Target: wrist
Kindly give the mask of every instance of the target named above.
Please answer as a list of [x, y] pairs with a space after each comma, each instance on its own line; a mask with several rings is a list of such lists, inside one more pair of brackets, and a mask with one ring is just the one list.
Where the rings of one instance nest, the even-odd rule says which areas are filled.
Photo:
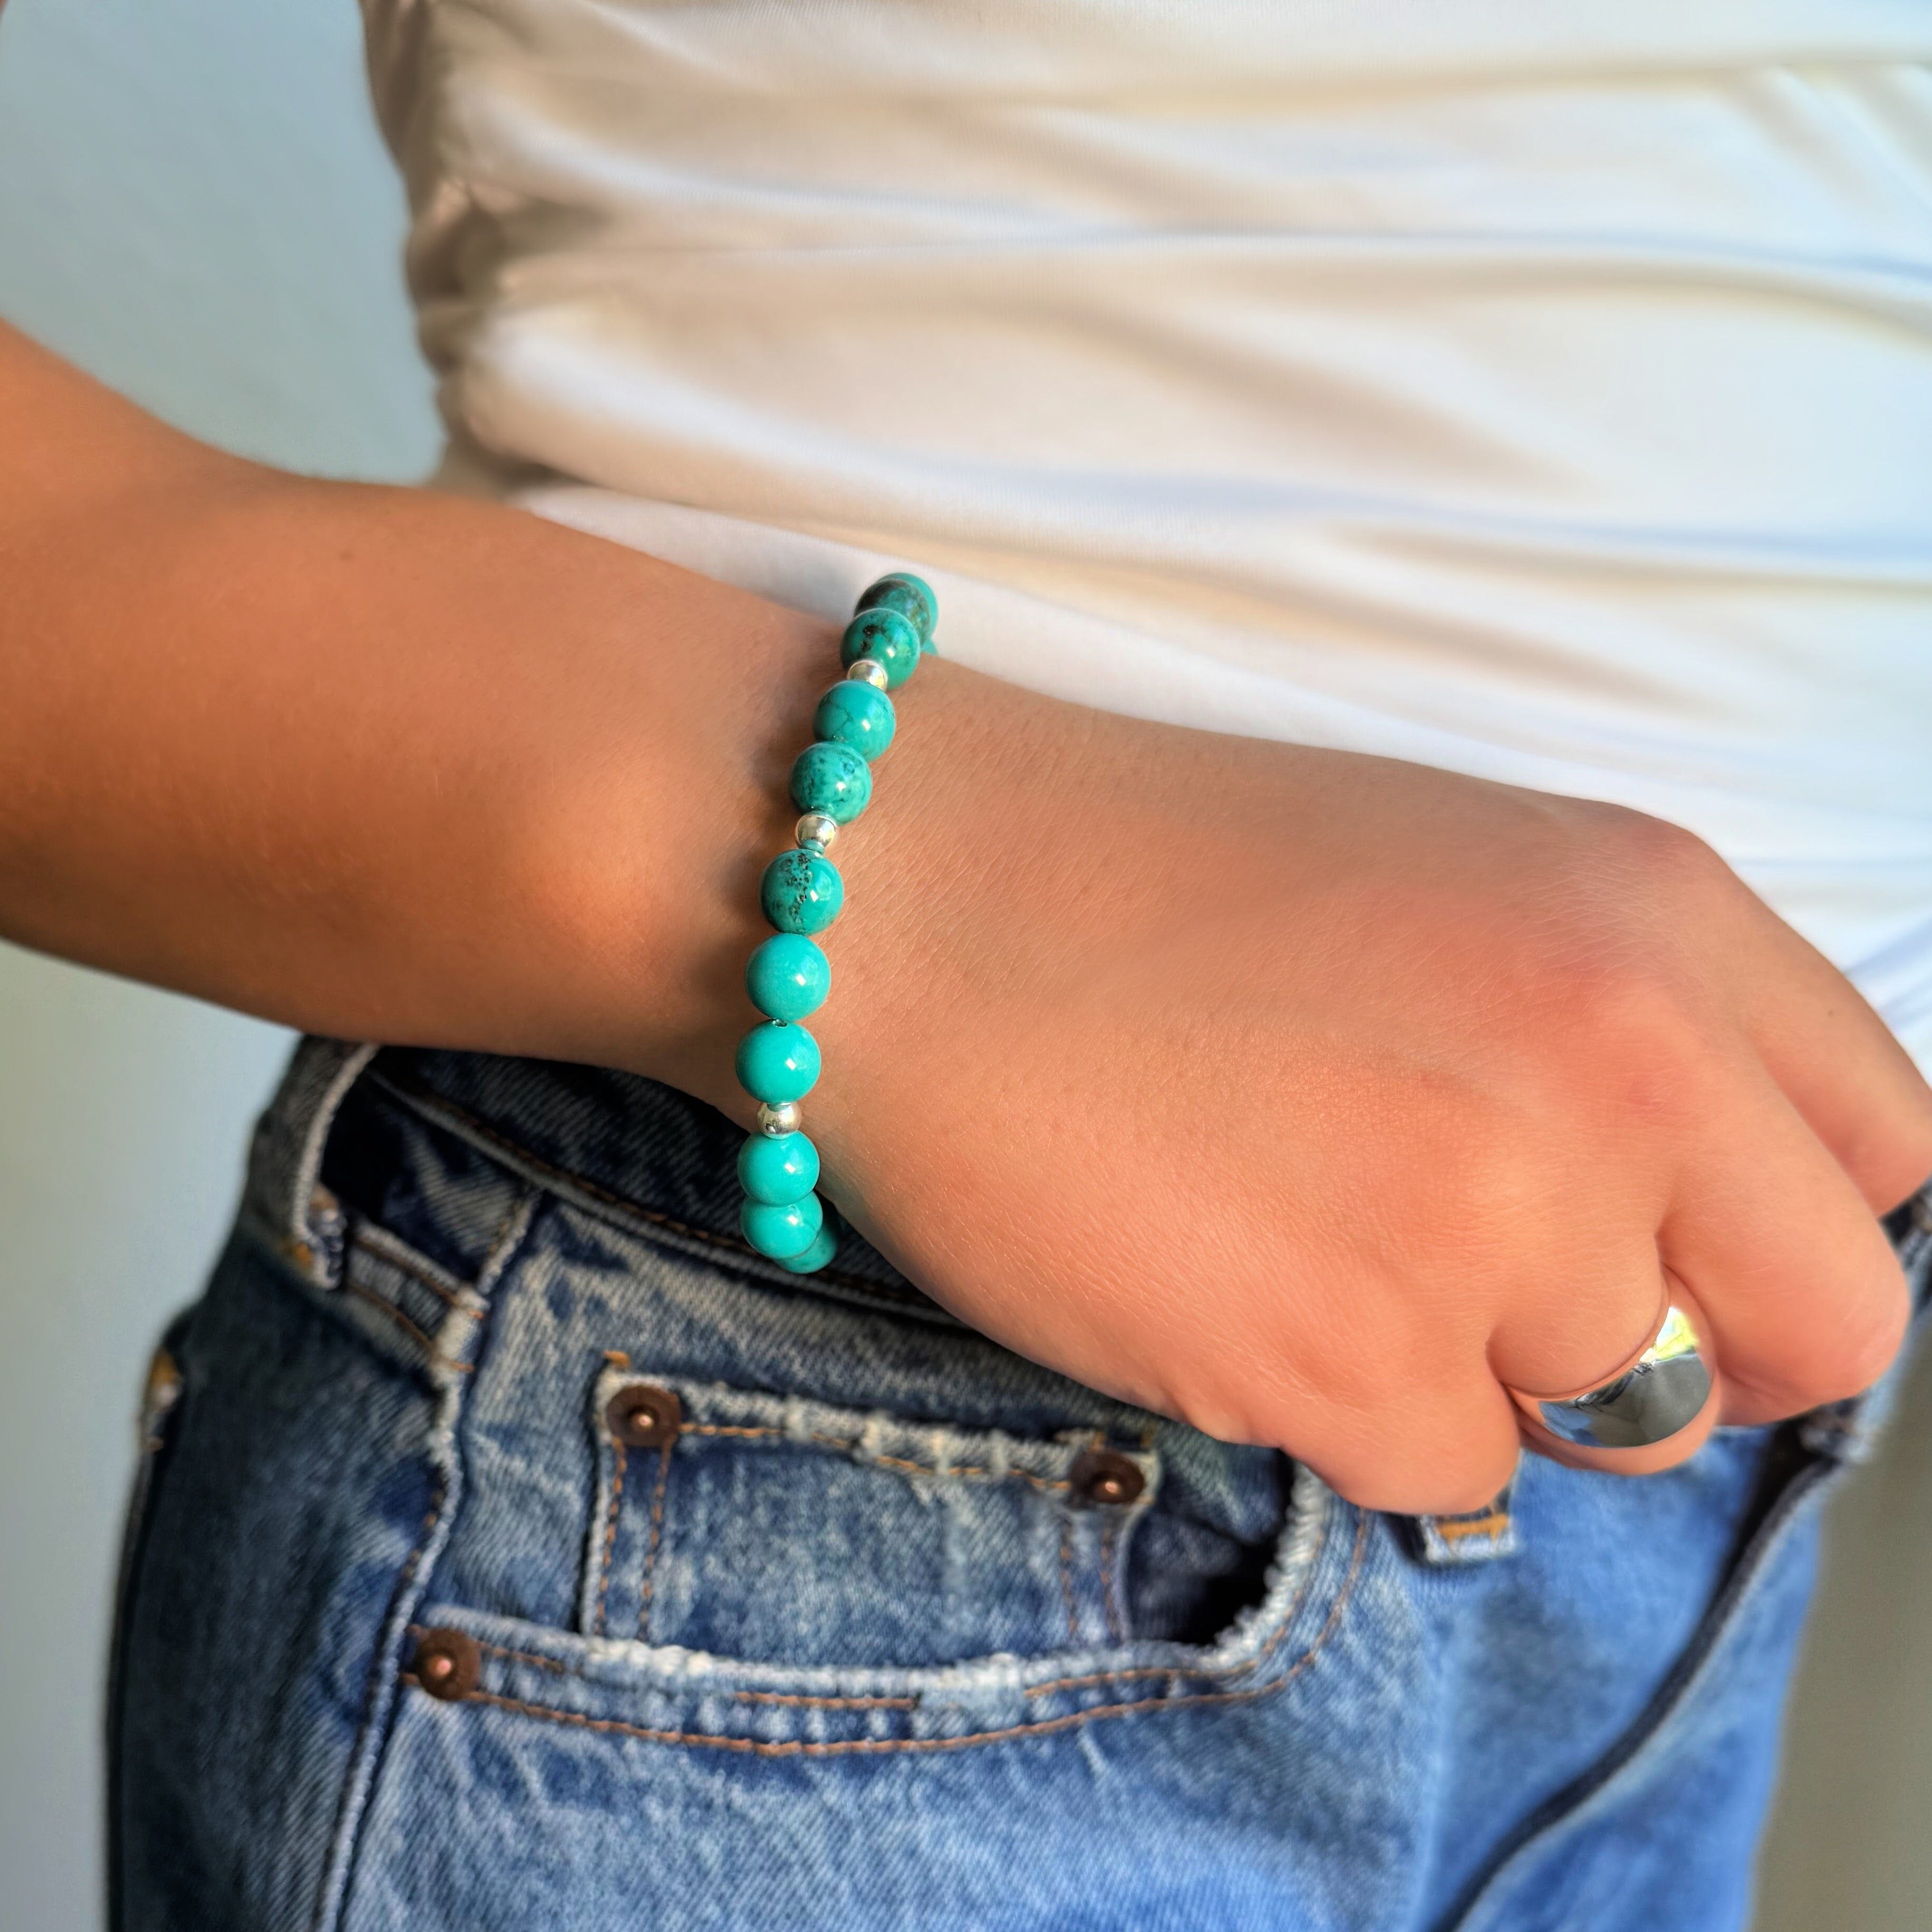
[[818, 692], [836, 671], [836, 629], [822, 622], [703, 580], [691, 579], [673, 623], [655, 610], [635, 626], [592, 708], [556, 748], [539, 759], [511, 832], [512, 896], [530, 911], [531, 941], [523, 947], [542, 1042], [514, 1049], [625, 1068], [675, 1086], [746, 1122], [752, 1106], [732, 1076], [733, 1048], [754, 1015], [742, 987], [745, 958], [767, 932], [759, 910], [758, 878], [770, 856], [790, 842], [796, 816], [786, 797], [786, 775]]
[[[610, 988], [626, 1012], [619, 1063], [696, 1094], [750, 1130], [757, 1103], [738, 1086], [733, 1064], [738, 1041], [760, 1018], [744, 991], [746, 960], [772, 933], [760, 909], [760, 880], [771, 860], [793, 845], [799, 813], [788, 788], [792, 761], [809, 741], [815, 700], [841, 678], [836, 630], [784, 614], [779, 634], [762, 636], [731, 665], [731, 697], [709, 710], [710, 728], [683, 745], [688, 775], [675, 834], [629, 842], [609, 870], [622, 928], [652, 936], [639, 956], [620, 962]], [[845, 881], [844, 907], [835, 925], [816, 935], [833, 968], [832, 997], [807, 1024], [826, 1049], [826, 1074], [806, 1105], [809, 1119], [841, 1141], [854, 1130], [868, 1066], [920, 1050], [918, 1018], [953, 981], [932, 953], [943, 947], [955, 956], [962, 892], [981, 900], [982, 833], [994, 827], [1002, 812], [974, 795], [982, 783], [1009, 790], [1028, 757], [1021, 716], [1050, 701], [929, 656], [900, 698], [900, 732], [874, 770], [874, 791], [863, 816], [841, 831], [829, 855]]]

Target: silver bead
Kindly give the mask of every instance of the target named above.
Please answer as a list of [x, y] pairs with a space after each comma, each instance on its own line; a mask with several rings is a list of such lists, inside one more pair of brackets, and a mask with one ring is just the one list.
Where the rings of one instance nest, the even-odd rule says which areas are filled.
[[884, 689], [888, 686], [889, 678], [886, 667], [877, 659], [862, 656], [848, 666], [845, 674], [846, 680], [866, 682], [877, 688]]
[[798, 819], [795, 829], [796, 842], [800, 848], [812, 843], [822, 849], [830, 847], [839, 830], [838, 822], [828, 814], [810, 812]]
[[761, 1102], [757, 1113], [757, 1124], [759, 1131], [766, 1136], [775, 1138], [799, 1131], [802, 1120], [802, 1111], [796, 1102], [787, 1102], [775, 1105]]

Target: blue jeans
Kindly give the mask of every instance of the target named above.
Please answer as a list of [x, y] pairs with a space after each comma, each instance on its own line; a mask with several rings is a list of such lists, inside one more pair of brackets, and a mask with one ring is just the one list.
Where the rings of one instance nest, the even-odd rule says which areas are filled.
[[[1461, 1520], [1401, 1520], [1360, 1511], [1272, 1452], [1224, 1444], [1109, 1400], [1009, 1354], [950, 1318], [862, 1246], [808, 1280], [761, 1262], [734, 1234], [735, 1130], [706, 1108], [646, 1082], [573, 1067], [307, 1042], [257, 1137], [241, 1222], [205, 1298], [174, 1324], [156, 1363], [124, 1576], [112, 1712], [116, 1932], [601, 1932], [950, 1928], [1713, 1932], [1742, 1924], [1786, 1678], [1811, 1574], [1818, 1501], [1870, 1430], [1871, 1400], [1769, 1430], [1722, 1431], [1686, 1468], [1637, 1482], [1574, 1473], [1532, 1459], [1494, 1508]], [[1906, 1268], [1932, 1268], [1932, 1200], [1894, 1219]]]

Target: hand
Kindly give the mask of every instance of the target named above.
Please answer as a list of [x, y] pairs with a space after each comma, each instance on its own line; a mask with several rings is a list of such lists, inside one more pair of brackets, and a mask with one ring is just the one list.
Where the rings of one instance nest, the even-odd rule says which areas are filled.
[[[1505, 788], [1400, 763], [1160, 727], [1053, 702], [932, 660], [902, 696], [900, 742], [880, 766], [874, 805], [834, 850], [847, 879], [846, 910], [826, 938], [834, 991], [814, 1022], [827, 1072], [806, 1106], [835, 1200], [909, 1276], [979, 1328], [1079, 1379], [1226, 1438], [1278, 1445], [1362, 1504], [1412, 1513], [1476, 1508], [1504, 1486], [1520, 1443], [1587, 1462], [1529, 1424], [1504, 1390], [1566, 1394], [1615, 1374], [1650, 1340], [1667, 1300], [1693, 1310], [1720, 1378], [1700, 1424], [1614, 1466], [1658, 1468], [1689, 1455], [1718, 1416], [1744, 1423], [1788, 1414], [1865, 1387], [1895, 1352], [1906, 1315], [1903, 1279], [1875, 1219], [1932, 1172], [1932, 1094], [1850, 985], [1690, 835], [1629, 811]], [[750, 1118], [724, 1075], [710, 1095]]]
[[[1508, 1478], [1521, 1415], [1503, 1389], [1564, 1394], [1616, 1372], [1654, 1332], [1666, 1298], [1689, 1304], [1717, 1358], [1726, 1417], [1763, 1420], [1857, 1390], [1890, 1358], [1904, 1318], [1903, 1282], [1874, 1219], [1932, 1171], [1932, 1098], [1851, 987], [1687, 835], [1631, 814], [1378, 760], [1154, 726], [1038, 698], [935, 660], [921, 668], [870, 812], [838, 848], [848, 908], [827, 938], [836, 983], [818, 1021], [828, 1070], [808, 1109], [834, 1199], [913, 1279], [996, 1338], [1084, 1381], [1227, 1437], [1280, 1445], [1363, 1504], [1412, 1511], [1480, 1506]], [[730, 1074], [763, 861], [788, 834], [784, 768], [833, 658], [830, 627], [687, 573], [494, 506], [281, 478], [186, 442], [0, 328], [0, 932], [28, 944], [324, 1032], [630, 1066], [751, 1115]], [[1618, 1467], [1660, 1466], [1696, 1446], [1695, 1428]]]

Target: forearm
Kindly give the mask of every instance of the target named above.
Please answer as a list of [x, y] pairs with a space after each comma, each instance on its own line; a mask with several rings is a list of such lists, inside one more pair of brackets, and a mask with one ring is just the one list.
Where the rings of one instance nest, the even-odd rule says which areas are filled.
[[[1190, 732], [1058, 703], [939, 662], [922, 668], [861, 836], [836, 848], [848, 896], [832, 939], [836, 990], [812, 1025], [834, 1075], [808, 1100], [828, 1193], [908, 1276], [992, 1338], [1115, 1395], [1295, 1456], [1364, 1505], [1409, 1513], [1478, 1508], [1508, 1480], [1523, 1434], [1548, 1453], [1654, 1468], [1686, 1456], [1718, 1417], [1757, 1423], [1850, 1394], [1880, 1372], [1902, 1330], [1904, 1284], [1876, 1220], [1932, 1169], [1932, 1094], [1850, 986], [1689, 836], [1635, 814], [1379, 759]], [[788, 833], [785, 772], [835, 662], [831, 627], [525, 515], [445, 497], [295, 482], [198, 450], [68, 374], [0, 350], [0, 928], [32, 944], [337, 1034], [576, 1058], [658, 1076], [751, 1119], [730, 1073], [764, 863]], [[1519, 1403], [1615, 1378], [1687, 1301], [1721, 1373], [1696, 1424], [1639, 1450], [1572, 1450]]]
[[304, 482], [232, 460], [177, 436], [12, 337], [0, 359], [0, 930], [23, 943], [298, 1025], [358, 1036], [582, 1058], [698, 1083], [742, 1015], [724, 962], [755, 940], [755, 856], [783, 834], [783, 762], [826, 664], [827, 627], [718, 584], [508, 509], [419, 492]]

